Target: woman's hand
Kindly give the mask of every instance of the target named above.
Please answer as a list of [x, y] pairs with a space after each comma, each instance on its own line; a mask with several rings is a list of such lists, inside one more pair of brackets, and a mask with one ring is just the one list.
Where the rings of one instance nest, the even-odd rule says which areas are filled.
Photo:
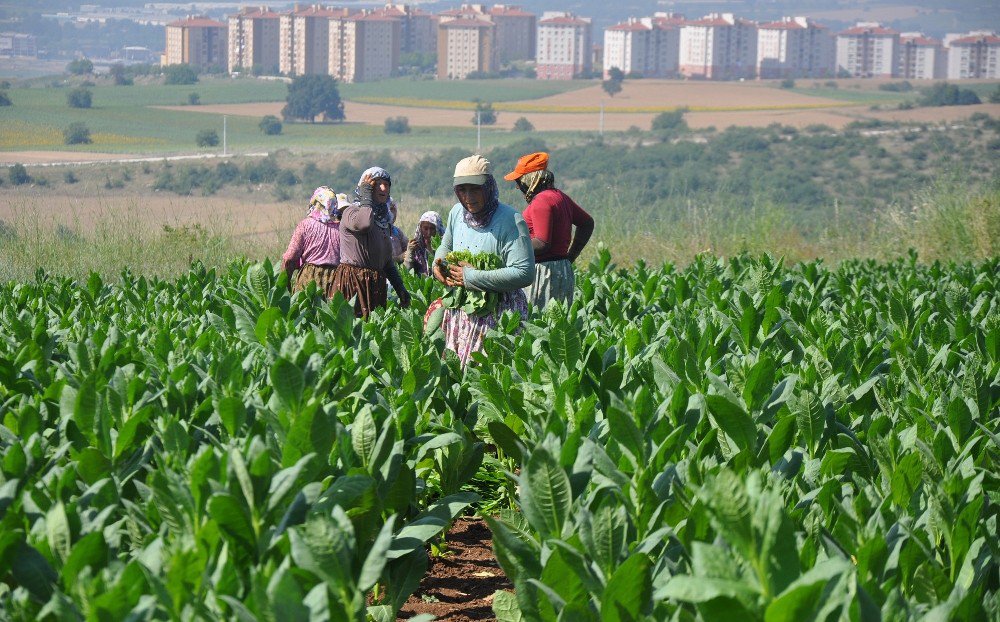
[[438, 259], [434, 261], [432, 269], [432, 273], [434, 278], [443, 284], [448, 285], [448, 281], [444, 274], [442, 267], [442, 259]]
[[407, 248], [411, 251], [415, 250], [418, 246], [418, 241], [415, 237], [414, 239], [410, 239], [407, 244]]
[[404, 295], [399, 298], [399, 303], [402, 308], [409, 308], [411, 303], [411, 297], [408, 292], [404, 292]]
[[453, 287], [465, 287], [464, 276], [464, 268], [473, 266], [467, 262], [459, 262], [456, 264], [448, 264], [449, 272], [447, 282], [447, 284]]
[[373, 188], [375, 184], [375, 180], [371, 174], [365, 174], [360, 181], [359, 186], [366, 185]]

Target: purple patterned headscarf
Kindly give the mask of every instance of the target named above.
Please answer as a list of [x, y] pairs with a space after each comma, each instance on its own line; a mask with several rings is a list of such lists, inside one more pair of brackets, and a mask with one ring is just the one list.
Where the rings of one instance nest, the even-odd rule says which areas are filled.
[[[488, 226], [499, 205], [499, 191], [495, 178], [490, 174], [486, 174], [486, 182], [482, 185], [483, 189], [485, 201], [485, 208], [476, 214], [471, 213], [468, 209], [464, 209], [464, 220], [467, 225], [476, 228], [484, 228]], [[457, 186], [456, 188], [456, 197], [458, 197]], [[458, 202], [462, 203], [460, 197]]]

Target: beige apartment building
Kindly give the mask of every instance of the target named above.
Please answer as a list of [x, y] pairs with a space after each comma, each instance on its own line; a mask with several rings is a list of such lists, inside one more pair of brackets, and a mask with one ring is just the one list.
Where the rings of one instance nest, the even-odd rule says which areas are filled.
[[979, 78], [984, 79], [1000, 79], [1000, 38], [993, 32], [980, 31], [951, 40], [948, 49], [948, 58], [947, 79], [953, 79]]
[[537, 38], [537, 60], [536, 64], [537, 80], [569, 80], [580, 73], [588, 73], [592, 71], [593, 46], [592, 41], [592, 26], [590, 18], [582, 18], [567, 12], [546, 12], [538, 23]]
[[390, 78], [399, 63], [401, 24], [399, 20], [374, 12], [365, 11], [342, 18], [329, 20], [329, 73], [339, 80], [345, 82], [365, 82]]
[[832, 77], [835, 72], [835, 44], [833, 36], [827, 29], [806, 17], [784, 17], [778, 21], [758, 25], [757, 60], [757, 74], [760, 79], [805, 78]]
[[443, 12], [439, 15], [441, 21], [461, 18], [492, 22], [495, 26], [493, 37], [497, 63], [504, 64], [517, 60], [526, 60], [536, 58], [536, 16], [518, 6], [502, 4], [488, 6], [484, 4], [462, 4], [460, 8]]
[[900, 77], [910, 80], [921, 80], [944, 79], [947, 74], [947, 57], [943, 46], [940, 41], [927, 37], [921, 33], [901, 33], [900, 38], [900, 52], [898, 64]]
[[861, 23], [838, 34], [836, 42], [836, 53], [837, 73], [846, 74], [852, 77], [885, 78], [897, 77], [900, 73], [898, 69], [900, 36], [898, 31], [886, 28], [877, 23]]
[[438, 18], [434, 15], [407, 4], [389, 3], [374, 12], [377, 14], [396, 19], [400, 22], [400, 53], [421, 53], [432, 54], [436, 52], [438, 31]]
[[164, 60], [165, 65], [187, 64], [193, 67], [226, 66], [226, 24], [209, 19], [197, 17], [189, 17], [167, 24]]
[[241, 70], [248, 71], [254, 69], [271, 74], [278, 73], [281, 68], [281, 51], [282, 47], [281, 30], [282, 15], [273, 11], [266, 7], [245, 8], [239, 13], [229, 17], [228, 48], [229, 72]]
[[665, 78], [676, 77], [679, 65], [680, 31], [686, 21], [682, 15], [658, 12], [651, 17], [633, 18], [605, 30], [605, 38], [603, 50], [603, 71], [606, 78], [611, 67], [618, 68], [626, 74], [633, 74], [651, 78]]
[[757, 54], [757, 25], [753, 22], [737, 18], [731, 13], [713, 13], [701, 19], [685, 22], [680, 32], [679, 72], [682, 76], [696, 79], [719, 80], [750, 78], [755, 77]]
[[491, 21], [466, 17], [456, 17], [442, 16], [439, 26], [438, 51], [438, 79], [463, 79], [473, 72], [492, 72], [498, 67], [497, 50], [495, 45], [496, 25]]
[[286, 75], [329, 75], [330, 59], [329, 37], [331, 20], [343, 19], [351, 15], [350, 10], [342, 8], [328, 8], [316, 5], [303, 8], [297, 8], [290, 13], [281, 15], [280, 22], [280, 72]]

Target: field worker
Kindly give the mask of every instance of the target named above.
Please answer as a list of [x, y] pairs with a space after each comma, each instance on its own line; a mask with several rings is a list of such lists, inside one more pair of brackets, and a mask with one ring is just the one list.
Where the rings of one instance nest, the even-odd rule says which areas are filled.
[[[435, 253], [433, 272], [435, 278], [448, 286], [500, 293], [499, 304], [495, 312], [473, 317], [461, 309], [444, 309], [441, 322], [446, 347], [455, 351], [464, 367], [473, 352], [480, 350], [486, 331], [497, 326], [497, 318], [506, 311], [514, 311], [527, 318], [527, 302], [522, 288], [532, 283], [535, 267], [528, 230], [521, 216], [511, 207], [499, 202], [498, 188], [490, 162], [481, 155], [474, 155], [458, 161], [454, 173], [454, 190], [458, 200], [448, 215], [446, 228], [440, 244]], [[477, 270], [467, 263], [449, 264], [445, 272], [443, 264], [449, 252], [462, 250], [477, 253], [491, 253], [499, 257], [500, 268], [490, 270]], [[441, 301], [434, 301], [428, 311], [427, 318], [431, 317]]]
[[434, 238], [444, 236], [444, 226], [440, 215], [435, 211], [426, 211], [420, 217], [413, 238], [408, 241], [403, 263], [405, 267], [419, 275], [430, 276], [430, 269], [431, 259], [435, 250], [434, 243]]
[[408, 242], [407, 238], [403, 232], [396, 224], [398, 217], [398, 204], [390, 195], [388, 203], [391, 218], [390, 221], [391, 227], [390, 236], [392, 243], [392, 252], [394, 260], [397, 264], [402, 263]]
[[[340, 241], [339, 224], [342, 210], [351, 204], [345, 194], [335, 194], [329, 187], [321, 186], [315, 190], [310, 200], [306, 217], [296, 226], [289, 244], [282, 258], [282, 263], [293, 292], [301, 290], [310, 282], [315, 282], [328, 300], [336, 290], [334, 286], [334, 275], [340, 260]], [[292, 276], [297, 269], [299, 273], [293, 282]]]
[[371, 167], [364, 172], [355, 191], [355, 201], [343, 210], [341, 218], [340, 243], [340, 262], [334, 280], [334, 287], [348, 299], [355, 297], [355, 313], [357, 317], [367, 317], [373, 309], [387, 304], [387, 279], [396, 292], [403, 307], [409, 307], [410, 297], [403, 283], [392, 256], [391, 227], [391, 217], [387, 203], [390, 195], [391, 179], [387, 171], [379, 167]]
[[569, 306], [573, 301], [575, 281], [572, 265], [587, 244], [594, 230], [594, 219], [567, 195], [555, 187], [553, 174], [548, 169], [548, 153], [539, 152], [521, 156], [512, 172], [506, 175], [503, 179], [515, 182], [528, 204], [522, 215], [528, 227], [537, 267], [533, 283], [526, 290], [529, 302], [538, 309], [543, 308], [550, 299], [557, 299]]

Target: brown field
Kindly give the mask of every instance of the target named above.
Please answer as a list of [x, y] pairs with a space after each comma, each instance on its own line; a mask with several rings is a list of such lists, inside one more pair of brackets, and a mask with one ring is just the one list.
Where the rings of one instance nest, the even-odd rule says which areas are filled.
[[16, 152], [0, 152], [0, 165], [7, 165], [16, 163], [29, 164], [61, 162], [86, 162], [119, 159], [124, 157], [120, 154], [85, 152], [55, 151], [18, 151]]
[[599, 106], [603, 101], [606, 112], [612, 112], [617, 108], [644, 107], [664, 107], [761, 108], [775, 106], [837, 106], [843, 103], [830, 99], [799, 94], [775, 88], [767, 83], [753, 82], [700, 82], [669, 80], [639, 80], [624, 82], [622, 91], [611, 98], [598, 85], [523, 103], [534, 106]]

